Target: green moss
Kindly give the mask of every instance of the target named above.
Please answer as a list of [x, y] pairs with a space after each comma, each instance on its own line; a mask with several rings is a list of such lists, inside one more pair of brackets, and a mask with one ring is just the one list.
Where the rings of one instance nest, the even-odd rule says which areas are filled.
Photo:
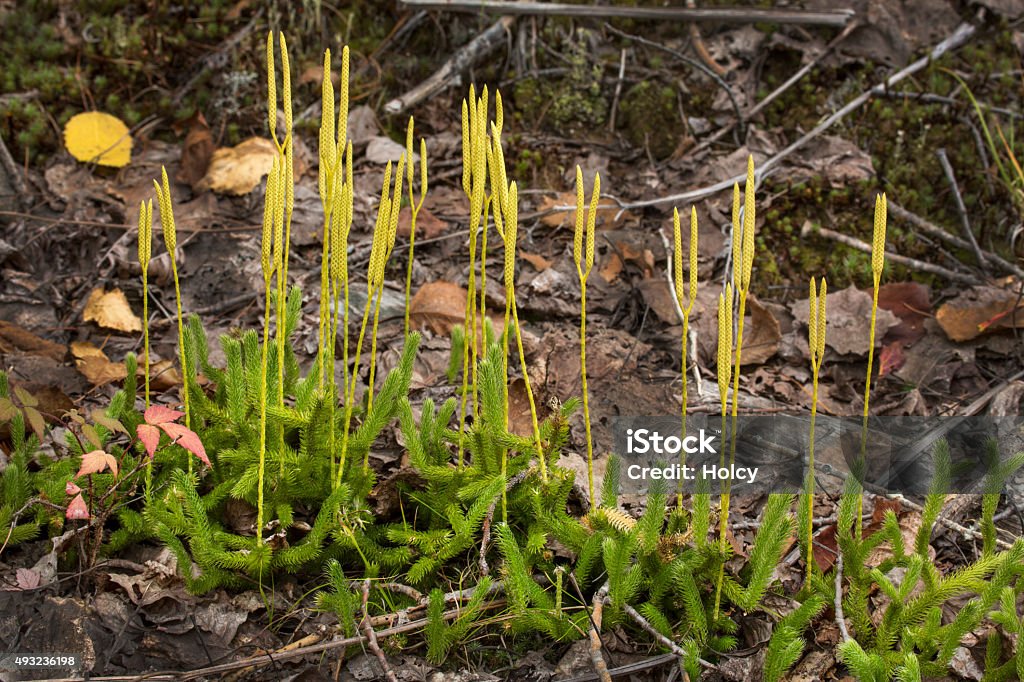
[[673, 153], [678, 147], [686, 132], [684, 124], [680, 119], [676, 93], [673, 88], [650, 81], [644, 81], [629, 89], [623, 97], [621, 106], [623, 130], [627, 139], [635, 146], [648, 149], [655, 158], [664, 159]]

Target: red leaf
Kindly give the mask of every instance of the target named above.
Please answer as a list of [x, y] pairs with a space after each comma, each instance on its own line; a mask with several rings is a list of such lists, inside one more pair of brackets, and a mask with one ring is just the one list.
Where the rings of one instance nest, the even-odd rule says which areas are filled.
[[89, 509], [81, 493], [72, 500], [66, 510], [66, 519], [90, 519], [90, 514]]
[[29, 590], [37, 588], [41, 583], [41, 576], [39, 572], [33, 569], [25, 568], [18, 568], [16, 574], [18, 587], [22, 590]]
[[67, 495], [77, 495], [82, 492], [82, 489], [73, 482], [69, 480], [66, 484], [65, 491]]
[[883, 346], [880, 355], [880, 366], [878, 376], [880, 378], [900, 369], [906, 363], [906, 357], [903, 350], [903, 345], [901, 341], [896, 341]]
[[118, 464], [116, 458], [102, 450], [94, 450], [83, 455], [81, 467], [75, 477], [101, 472], [109, 468], [116, 478], [118, 472]]
[[172, 422], [185, 415], [183, 412], [171, 409], [161, 405], [153, 405], [144, 412], [144, 419], [147, 424], [154, 425], [160, 425], [166, 423]]
[[160, 432], [157, 427], [147, 424], [139, 424], [137, 427], [137, 434], [140, 441], [144, 444], [146, 451], [152, 460], [158, 446], [160, 438]]
[[208, 466], [212, 465], [207, 456], [205, 449], [198, 436], [195, 432], [182, 425], [175, 423], [165, 423], [160, 425], [160, 428], [179, 445], [193, 454]]

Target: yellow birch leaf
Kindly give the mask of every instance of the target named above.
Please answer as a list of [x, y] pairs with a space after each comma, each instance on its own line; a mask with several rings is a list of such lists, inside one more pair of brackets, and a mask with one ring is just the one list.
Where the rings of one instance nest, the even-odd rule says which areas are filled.
[[64, 133], [65, 145], [69, 153], [78, 160], [116, 168], [124, 167], [130, 162], [132, 145], [132, 140], [128, 127], [119, 119], [109, 114], [101, 112], [85, 112], [74, 116], [65, 124]]
[[142, 332], [142, 320], [134, 314], [123, 292], [116, 288], [106, 292], [103, 288], [96, 288], [90, 294], [83, 313], [83, 319], [87, 322], [92, 321], [105, 328], [127, 333]]

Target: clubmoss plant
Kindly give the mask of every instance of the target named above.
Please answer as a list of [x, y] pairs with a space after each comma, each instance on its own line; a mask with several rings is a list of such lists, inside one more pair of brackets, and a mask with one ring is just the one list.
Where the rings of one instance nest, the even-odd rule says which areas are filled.
[[415, 251], [416, 228], [417, 218], [425, 200], [428, 186], [427, 173], [427, 157], [426, 142], [424, 138], [420, 139], [419, 153], [420, 163], [420, 186], [419, 202], [414, 199], [413, 154], [413, 144], [414, 120], [411, 116], [408, 123], [406, 139], [407, 177], [410, 207], [410, 227], [407, 270], [406, 274], [405, 293], [404, 338], [408, 339], [409, 331], [409, 317], [412, 279]]
[[[681, 338], [680, 359], [682, 388], [681, 393], [681, 433], [684, 438], [686, 433], [688, 398], [688, 349], [690, 316], [696, 301], [698, 281], [697, 267], [698, 263], [698, 225], [695, 207], [691, 207], [689, 245], [688, 291], [684, 298], [684, 283], [682, 271], [683, 261], [683, 247], [678, 209], [673, 209], [673, 231], [674, 241], [673, 264], [673, 282], [676, 301], [682, 313], [683, 323]], [[686, 452], [680, 449], [680, 465], [685, 467]], [[680, 489], [677, 493], [677, 508], [682, 509], [682, 494]]]
[[[144, 388], [144, 403], [147, 410], [150, 405], [150, 375], [149, 328], [148, 301], [148, 267], [151, 259], [152, 239], [152, 200], [140, 202], [140, 208], [138, 226], [138, 260], [140, 265], [143, 290], [143, 358]], [[151, 500], [152, 471], [151, 462], [146, 471], [145, 496], [147, 501]]]
[[[719, 296], [717, 317], [718, 331], [717, 360], [716, 364], [718, 388], [720, 396], [721, 432], [725, 438], [729, 386], [732, 370], [731, 356], [733, 329], [732, 311], [734, 294], [731, 282], [726, 284], [726, 292]], [[724, 511], [724, 500], [719, 522], [719, 549], [723, 556], [727, 549], [726, 531], [727, 527], [727, 516]], [[724, 577], [724, 561], [716, 581], [715, 601], [712, 622], [718, 619], [722, 586]], [[720, 465], [724, 466], [724, 448], [722, 448]]]
[[[157, 196], [164, 239], [170, 261], [175, 291], [176, 313], [179, 341], [180, 358], [183, 378], [182, 397], [185, 420], [185, 426], [191, 429], [191, 415], [189, 394], [192, 375], [185, 352], [185, 339], [179, 276], [176, 264], [176, 231], [169, 182], [166, 168], [162, 167], [162, 184], [154, 179], [154, 186]], [[191, 474], [192, 464], [190, 457], [187, 461], [188, 470]]]
[[813, 568], [813, 517], [815, 470], [815, 428], [818, 398], [818, 380], [824, 354], [826, 326], [826, 304], [827, 286], [825, 278], [821, 280], [820, 291], [816, 291], [814, 278], [811, 277], [809, 292], [809, 306], [808, 341], [812, 378], [812, 400], [809, 433], [808, 466], [805, 484], [806, 504], [804, 510], [807, 519], [803, 519], [806, 532], [806, 583], [809, 587]]
[[585, 431], [588, 484], [588, 494], [591, 501], [595, 500], [595, 494], [593, 468], [593, 449], [589, 406], [586, 358], [586, 334], [587, 282], [593, 266], [595, 257], [595, 232], [596, 216], [600, 195], [600, 174], [595, 174], [589, 211], [584, 227], [584, 196], [583, 177], [581, 167], [576, 165], [576, 212], [573, 249], [573, 257], [581, 288], [580, 317], [580, 353], [583, 411]]

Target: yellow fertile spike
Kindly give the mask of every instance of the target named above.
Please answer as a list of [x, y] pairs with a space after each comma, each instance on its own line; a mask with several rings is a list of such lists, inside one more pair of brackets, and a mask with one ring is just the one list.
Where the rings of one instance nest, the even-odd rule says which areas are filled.
[[495, 96], [496, 120], [495, 125], [499, 136], [503, 127], [503, 105], [501, 95], [499, 91], [496, 91]]
[[174, 251], [176, 247], [176, 229], [174, 221], [168, 177], [165, 167], [162, 167], [162, 187], [157, 184], [157, 189], [161, 213], [161, 222], [165, 243], [172, 259], [174, 258]]
[[390, 224], [390, 198], [389, 193], [392, 170], [392, 162], [389, 161], [386, 167], [378, 211], [372, 238], [371, 252], [367, 277], [368, 293], [372, 298], [377, 286], [377, 273], [383, 271], [383, 259], [387, 234]]
[[741, 278], [742, 266], [741, 262], [742, 246], [742, 228], [740, 218], [740, 192], [738, 183], [734, 183], [733, 188], [732, 213], [732, 235], [731, 239], [732, 275], [732, 281], [734, 289], [738, 289], [741, 284]]
[[421, 137], [420, 144], [420, 199], [418, 207], [421, 207], [425, 199], [428, 189], [427, 158], [427, 151], [425, 139]]
[[269, 280], [273, 269], [273, 264], [271, 260], [271, 247], [273, 240], [274, 219], [277, 200], [277, 186], [279, 171], [279, 163], [278, 158], [275, 154], [272, 164], [272, 171], [268, 174], [265, 192], [265, 201], [261, 245], [261, 268], [265, 280]]
[[[501, 143], [501, 134], [500, 130], [496, 125], [492, 123], [492, 143], [488, 148], [488, 156], [491, 157], [490, 150], [493, 149], [493, 159], [494, 169], [492, 169], [492, 191], [497, 194], [500, 205], [500, 210], [505, 211], [508, 203], [508, 182], [506, 172], [506, 167], [503, 150]], [[496, 176], [497, 180], [493, 180]]]
[[818, 311], [817, 298], [817, 292], [815, 278], [812, 276], [810, 280], [809, 289], [809, 309], [808, 332], [808, 341], [811, 363], [814, 364], [816, 351], [818, 344], [817, 338], [818, 332], [817, 315]]
[[690, 230], [689, 257], [689, 297], [687, 305], [685, 309], [687, 313], [691, 312], [695, 304], [698, 280], [698, 225], [695, 207], [691, 207]]
[[678, 209], [674, 207], [673, 212], [673, 242], [674, 246], [673, 253], [673, 283], [676, 299], [681, 308], [685, 309], [683, 297], [683, 279], [682, 275], [683, 255], [683, 250], [681, 240], [681, 227]]
[[282, 95], [285, 117], [285, 129], [290, 134], [293, 128], [291, 87], [290, 72], [290, 65], [286, 40], [282, 32], [279, 36], [280, 40], [280, 48], [282, 60]]
[[583, 184], [583, 177], [581, 168], [578, 164], [576, 167], [576, 209], [574, 233], [573, 248], [573, 257], [582, 278], [582, 263], [584, 232], [584, 210], [585, 200]]
[[[463, 160], [462, 171], [462, 184], [465, 195], [469, 196], [471, 192], [470, 183], [472, 159], [471, 151], [470, 126], [467, 101], [463, 99], [462, 106], [462, 156]], [[472, 98], [472, 85], [470, 98]]]
[[273, 48], [273, 32], [268, 32], [266, 50], [267, 81], [268, 93], [268, 120], [269, 130], [273, 140], [280, 146], [278, 142], [276, 133], [277, 113], [277, 105], [275, 63]]
[[415, 208], [413, 193], [413, 175], [414, 169], [411, 161], [413, 157], [413, 144], [414, 118], [410, 116], [407, 126], [405, 147], [406, 151], [406, 158], [410, 160], [407, 167], [409, 199], [411, 208]]
[[595, 259], [595, 240], [596, 219], [600, 196], [600, 174], [596, 172], [594, 182], [587, 222], [586, 266], [585, 274], [589, 275]]
[[345, 214], [344, 216], [345, 220], [343, 227], [344, 233], [344, 239], [347, 241], [349, 233], [353, 220], [353, 208], [354, 196], [353, 189], [354, 185], [353, 180], [353, 164], [352, 160], [353, 154], [352, 144], [349, 140], [347, 144], [345, 158], [345, 174], [346, 174], [344, 186], [346, 190], [344, 206]]
[[[395, 177], [395, 186], [389, 216], [389, 226], [387, 246], [385, 254], [385, 260], [389, 258], [395, 244], [397, 232], [397, 227], [401, 205], [403, 186], [403, 172], [405, 169], [407, 158], [403, 153], [399, 160], [397, 170]], [[383, 281], [383, 271], [381, 274], [381, 284]], [[407, 166], [411, 167], [411, 158]]]
[[884, 193], [876, 197], [874, 217], [872, 253], [872, 269], [873, 275], [876, 281], [880, 278], [884, 265], [884, 259], [886, 235], [887, 211], [887, 203], [886, 196]]
[[338, 113], [337, 134], [339, 155], [346, 146], [347, 142], [347, 128], [349, 104], [350, 60], [349, 49], [347, 45], [343, 47], [340, 77], [340, 97]]
[[742, 288], [744, 292], [749, 291], [754, 250], [755, 208], [755, 185], [754, 162], [751, 154], [748, 159], [747, 177], [744, 192], [743, 236], [742, 249], [742, 263], [743, 271]]
[[336, 125], [334, 103], [334, 92], [331, 77], [331, 54], [328, 48], [324, 55], [322, 87], [322, 107], [321, 124], [319, 134], [319, 146], [320, 164], [318, 176], [318, 188], [320, 193], [321, 201], [325, 208], [325, 212], [329, 213], [330, 201], [332, 193], [332, 177], [336, 162], [338, 150], [336, 144], [335, 135]]
[[819, 367], [824, 354], [825, 344], [826, 310], [827, 286], [825, 278], [823, 277], [820, 284], [820, 292], [818, 296], [818, 305], [817, 322], [818, 328], [816, 336], [817, 346], [815, 350]]
[[152, 228], [152, 200], [149, 200], [148, 211], [147, 210], [147, 201], [141, 201], [140, 206], [138, 228], [138, 258], [143, 274], [147, 272], [151, 256]]
[[717, 377], [723, 413], [724, 415], [728, 387], [731, 377], [732, 364], [731, 360], [732, 346], [732, 319], [733, 289], [731, 284], [727, 284], [725, 295], [720, 294], [718, 309], [718, 342], [716, 363], [717, 367]]
[[330, 242], [330, 262], [329, 275], [332, 281], [337, 282], [341, 279], [342, 263], [345, 259], [345, 249], [343, 227], [345, 212], [344, 206], [345, 200], [345, 191], [341, 181], [335, 181], [333, 191], [332, 204], [334, 209], [331, 215]]

